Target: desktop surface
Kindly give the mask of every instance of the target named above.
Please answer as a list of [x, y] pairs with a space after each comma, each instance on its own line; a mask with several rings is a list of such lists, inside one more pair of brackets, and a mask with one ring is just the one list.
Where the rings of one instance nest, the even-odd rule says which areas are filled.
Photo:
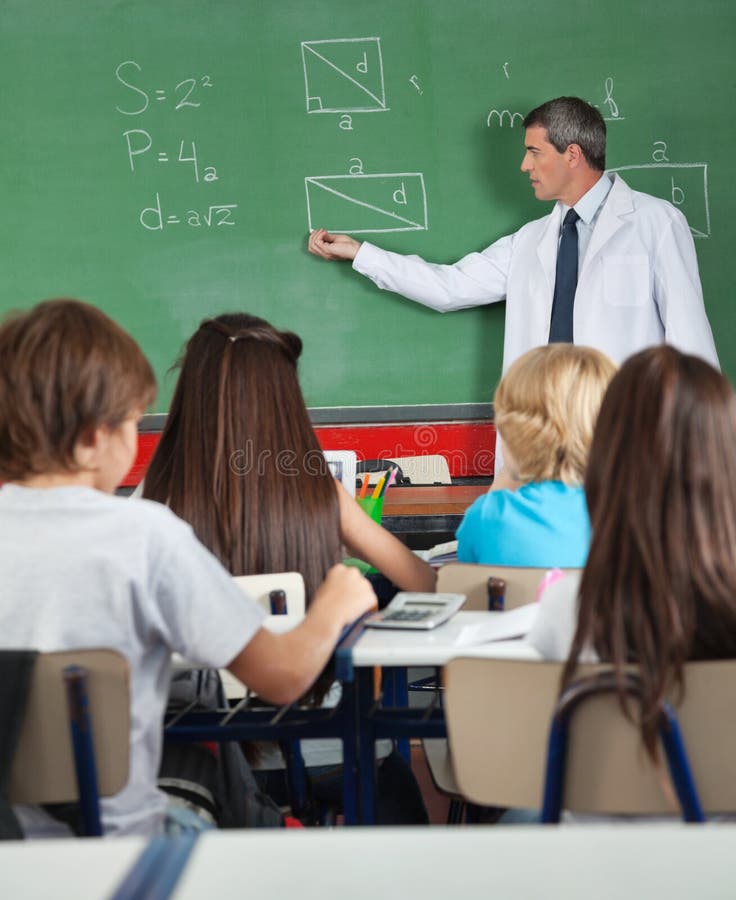
[[300, 896], [300, 900], [321, 900], [329, 896], [344, 896], [356, 900], [373, 900], [401, 896], [419, 896], [426, 900], [447, 900], [457, 895], [537, 898], [564, 897], [568, 900], [618, 900], [621, 896], [708, 900], [736, 895], [736, 871], [731, 862], [736, 826], [703, 827], [662, 824], [650, 826], [541, 827], [499, 826], [310, 830], [301, 832], [233, 831], [207, 833], [200, 838], [173, 895], [174, 900], [197, 900], [210, 896], [223, 900], [239, 900], [245, 895], [280, 897]]

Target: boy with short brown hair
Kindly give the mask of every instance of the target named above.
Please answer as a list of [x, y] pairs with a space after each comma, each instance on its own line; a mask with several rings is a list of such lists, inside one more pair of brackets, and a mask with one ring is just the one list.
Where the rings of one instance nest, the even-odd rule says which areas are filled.
[[111, 496], [136, 457], [138, 419], [156, 393], [153, 372], [134, 340], [99, 310], [74, 300], [54, 300], [12, 317], [0, 327], [0, 481], [8, 482], [0, 490], [0, 633], [3, 647], [47, 651], [92, 647], [115, 648], [129, 660], [131, 677], [131, 757], [129, 781], [120, 793], [101, 802], [106, 833], [154, 833], [164, 826], [167, 801], [156, 785], [172, 650], [205, 667], [227, 667], [259, 695], [281, 705], [301, 696], [323, 668], [343, 627], [376, 604], [372, 589], [357, 571], [335, 566], [317, 593], [303, 624], [279, 636], [262, 629], [263, 612], [243, 595], [216, 559], [197, 541], [189, 527], [160, 504]]

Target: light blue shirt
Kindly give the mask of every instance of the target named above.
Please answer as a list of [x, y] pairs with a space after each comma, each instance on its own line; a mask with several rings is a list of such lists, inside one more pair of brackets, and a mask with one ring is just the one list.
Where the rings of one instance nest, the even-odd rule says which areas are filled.
[[584, 566], [590, 541], [590, 525], [583, 487], [570, 487], [559, 481], [527, 483], [515, 491], [503, 490], [488, 493], [477, 499], [467, 511], [457, 532], [459, 562], [514, 566], [576, 568]]
[[[580, 271], [594, 228], [607, 197], [613, 185], [611, 178], [607, 174], [603, 174], [593, 187], [573, 206], [580, 217], [576, 224], [578, 235], [578, 270]], [[570, 207], [560, 203], [561, 213], [561, 224]], [[562, 223], [560, 229], [560, 237], [562, 232]]]

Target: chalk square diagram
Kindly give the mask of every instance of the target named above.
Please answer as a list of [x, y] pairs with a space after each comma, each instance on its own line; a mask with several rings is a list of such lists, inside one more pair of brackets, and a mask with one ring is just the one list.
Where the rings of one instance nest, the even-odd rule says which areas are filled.
[[652, 163], [639, 165], [624, 166], [607, 170], [611, 172], [623, 173], [624, 180], [635, 190], [643, 191], [667, 200], [678, 208], [686, 216], [693, 238], [708, 238], [711, 234], [709, 210], [707, 163]]
[[319, 226], [336, 233], [373, 233], [427, 230], [427, 204], [423, 173], [382, 173], [384, 174], [308, 176], [305, 181], [309, 231]]
[[307, 113], [346, 113], [387, 111], [386, 103], [380, 37], [366, 37], [305, 41], [301, 43], [306, 95]]

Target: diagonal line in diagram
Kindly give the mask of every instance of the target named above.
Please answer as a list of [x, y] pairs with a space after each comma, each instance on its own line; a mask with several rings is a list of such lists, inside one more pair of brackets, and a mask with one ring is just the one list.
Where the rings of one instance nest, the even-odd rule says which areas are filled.
[[424, 226], [419, 223], [390, 211], [364, 201], [359, 200], [326, 185], [318, 180], [314, 177], [306, 177], [305, 182], [309, 183], [345, 200], [352, 204], [370, 209], [381, 214], [392, 218], [422, 230]]
[[364, 92], [376, 102], [380, 108], [385, 108], [385, 101], [382, 100], [365, 86], [352, 76], [323, 55], [319, 53], [311, 46], [305, 42], [301, 45], [320, 60], [329, 66]]
[[377, 233], [428, 230], [427, 201], [423, 173], [390, 172], [373, 174], [306, 176], [305, 183], [307, 213], [309, 229], [320, 226], [336, 233]]

